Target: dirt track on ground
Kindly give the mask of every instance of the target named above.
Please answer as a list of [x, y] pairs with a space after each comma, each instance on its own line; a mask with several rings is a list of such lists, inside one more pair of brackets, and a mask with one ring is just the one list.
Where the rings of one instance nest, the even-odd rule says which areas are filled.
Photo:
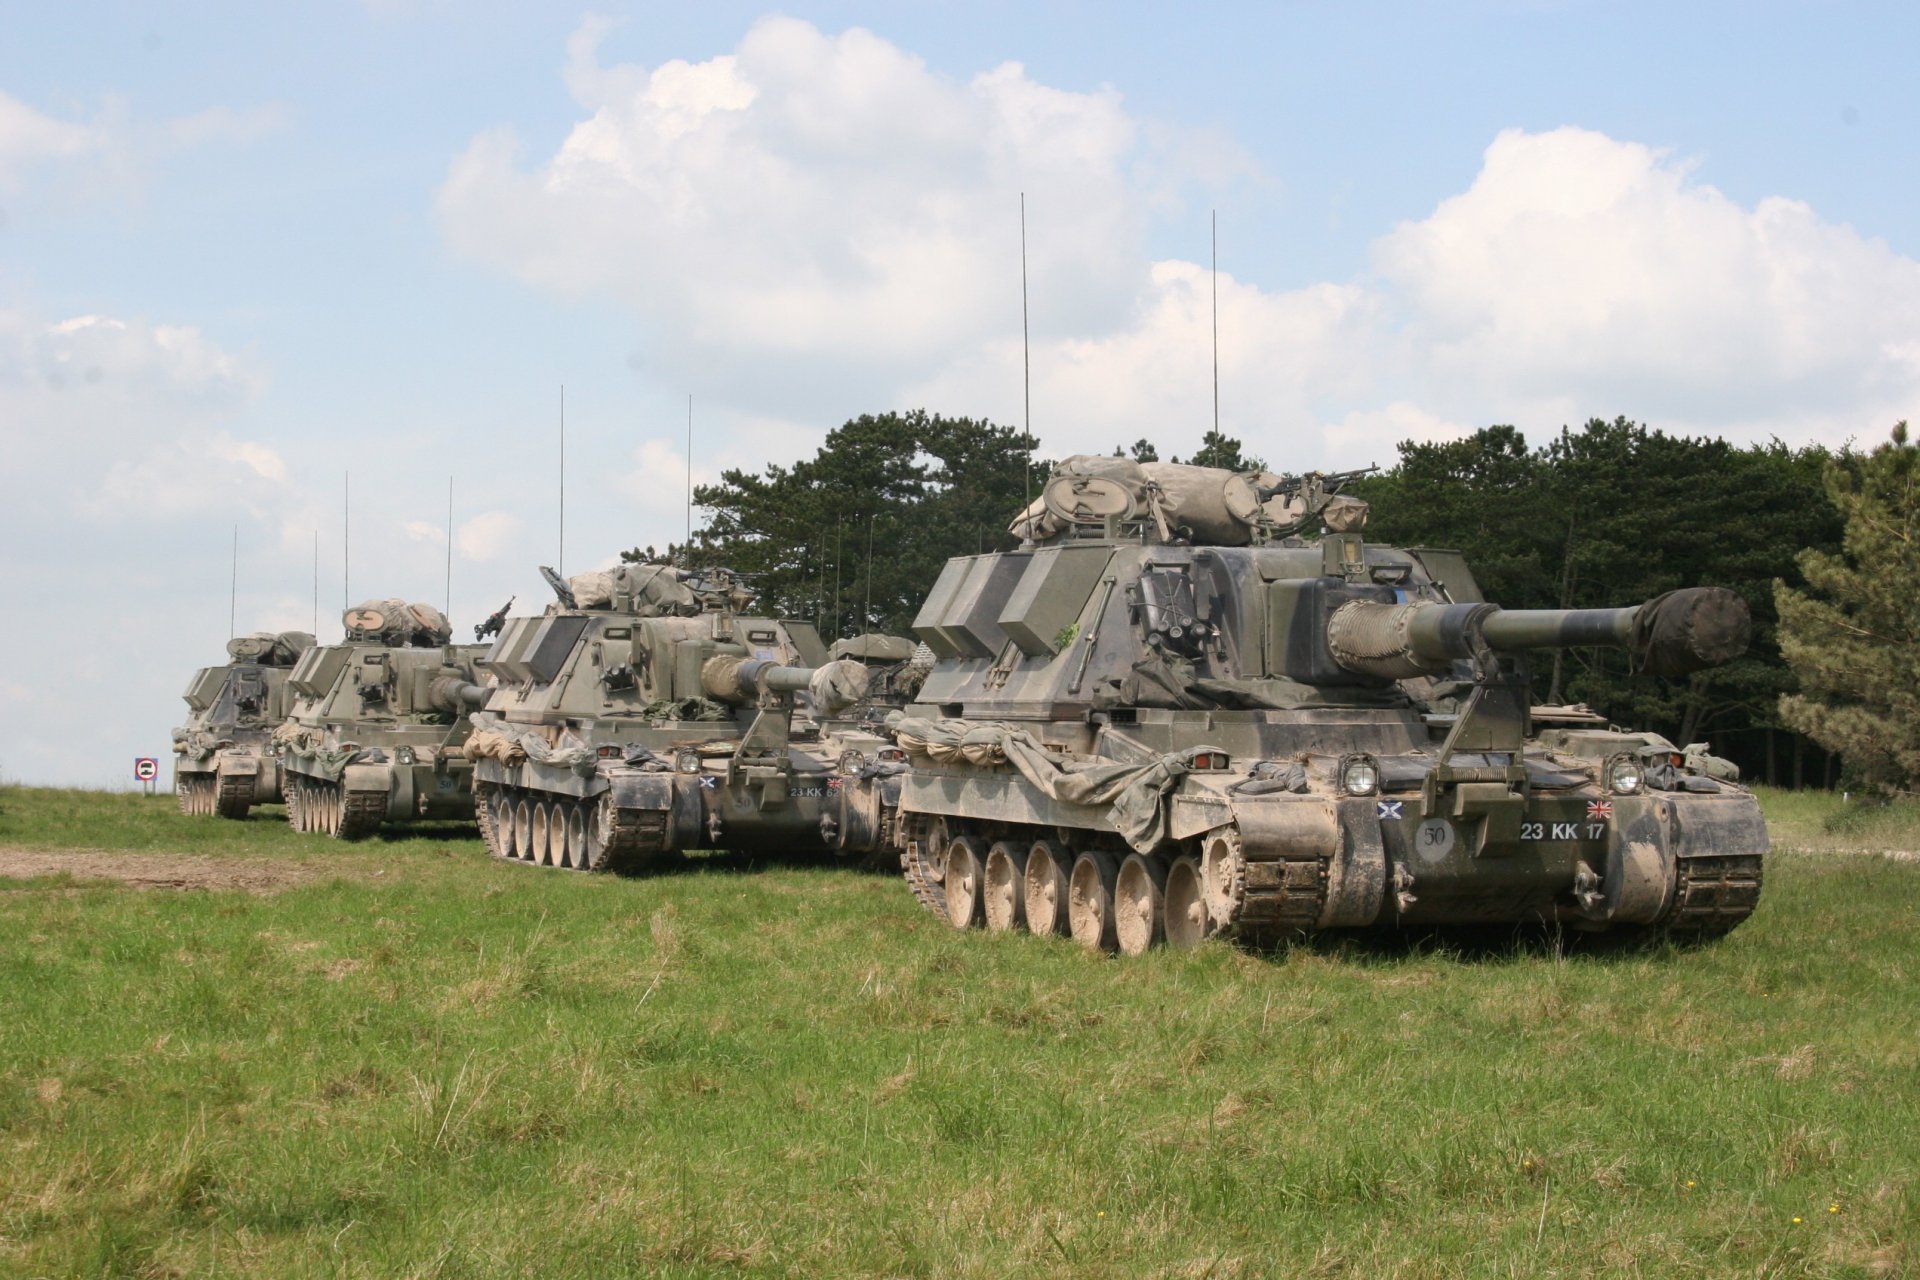
[[40, 850], [0, 847], [0, 881], [67, 875], [77, 880], [108, 880], [143, 889], [185, 889], [234, 890], [266, 895], [340, 875], [341, 869], [307, 862], [126, 850]]

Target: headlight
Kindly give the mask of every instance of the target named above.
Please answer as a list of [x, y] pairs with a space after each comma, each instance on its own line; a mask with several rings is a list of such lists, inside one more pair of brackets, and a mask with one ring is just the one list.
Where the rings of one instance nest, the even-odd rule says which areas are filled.
[[1645, 778], [1644, 770], [1639, 762], [1629, 757], [1617, 757], [1608, 763], [1605, 773], [1607, 789], [1616, 794], [1628, 795], [1637, 794], [1643, 789]]
[[1341, 790], [1350, 796], [1366, 796], [1374, 794], [1378, 790], [1379, 780], [1378, 766], [1372, 758], [1367, 756], [1353, 756], [1344, 761], [1341, 768], [1340, 779]]
[[677, 772], [684, 774], [698, 774], [701, 770], [702, 758], [697, 751], [689, 749], [680, 751], [676, 756], [675, 765]]

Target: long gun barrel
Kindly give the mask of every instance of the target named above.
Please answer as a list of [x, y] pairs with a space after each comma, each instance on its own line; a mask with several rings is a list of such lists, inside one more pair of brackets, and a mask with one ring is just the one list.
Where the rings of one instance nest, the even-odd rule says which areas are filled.
[[485, 687], [471, 683], [454, 676], [444, 676], [435, 679], [429, 687], [428, 698], [436, 710], [457, 716], [468, 710], [474, 710], [484, 706], [492, 691]]
[[1576, 610], [1503, 610], [1494, 605], [1421, 603], [1395, 604], [1355, 601], [1338, 608], [1328, 625], [1327, 641], [1337, 663], [1352, 672], [1381, 678], [1402, 679], [1447, 671], [1456, 660], [1473, 658], [1478, 644], [1497, 651], [1598, 646], [1627, 648], [1641, 666], [1657, 675], [1680, 676], [1733, 660], [1747, 649], [1751, 619], [1744, 600], [1726, 588], [1702, 587], [1670, 592], [1632, 608]]
[[701, 671], [702, 686], [709, 697], [734, 706], [756, 701], [763, 693], [810, 693], [819, 712], [832, 715], [852, 705], [866, 693], [867, 669], [855, 660], [839, 660], [818, 668], [788, 666], [757, 659], [721, 656], [708, 659]]

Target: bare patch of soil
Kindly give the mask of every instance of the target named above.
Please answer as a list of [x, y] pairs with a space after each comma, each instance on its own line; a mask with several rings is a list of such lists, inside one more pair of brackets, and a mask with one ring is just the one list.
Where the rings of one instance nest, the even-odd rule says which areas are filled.
[[112, 880], [140, 889], [181, 889], [236, 890], [265, 896], [339, 874], [339, 869], [310, 863], [251, 858], [109, 850], [39, 850], [0, 848], [0, 879], [27, 879], [66, 875], [78, 880]]

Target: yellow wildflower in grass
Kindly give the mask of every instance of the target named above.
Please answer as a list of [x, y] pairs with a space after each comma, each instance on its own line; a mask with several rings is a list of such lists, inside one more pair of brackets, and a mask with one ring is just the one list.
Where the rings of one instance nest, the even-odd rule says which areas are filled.
[[1798, 1216], [1792, 1217], [1792, 1223], [1796, 1225], [1801, 1224], [1803, 1220]]
[[1830, 1204], [1828, 1212], [1831, 1214], [1838, 1214], [1840, 1211], [1840, 1207], [1838, 1203]]

